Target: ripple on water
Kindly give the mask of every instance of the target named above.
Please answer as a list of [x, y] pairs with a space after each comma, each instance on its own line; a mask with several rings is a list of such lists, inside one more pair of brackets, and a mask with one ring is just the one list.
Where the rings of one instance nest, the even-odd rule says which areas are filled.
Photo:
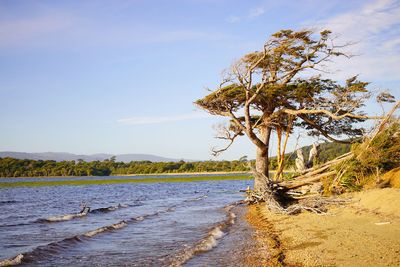
[[[133, 184], [97, 185], [82, 187], [65, 186], [46, 188], [9, 188], [2, 191], [1, 201], [7, 198], [15, 202], [5, 205], [6, 217], [13, 215], [19, 218], [12, 224], [0, 216], [0, 225], [10, 224], [8, 227], [0, 227], [0, 234], [3, 242], [0, 242], [0, 259], [20, 261], [31, 266], [86, 266], [90, 265], [131, 266], [161, 266], [170, 255], [178, 255], [184, 248], [193, 255], [184, 261], [188, 264], [203, 255], [210, 255], [217, 251], [230, 235], [232, 226], [235, 222], [235, 212], [232, 208], [222, 209], [226, 205], [242, 198], [239, 190], [247, 187], [249, 181], [213, 181], [211, 182], [147, 184]], [[68, 215], [74, 215], [73, 211], [83, 201], [91, 206], [104, 207], [84, 216], [70, 219]], [[64, 214], [66, 220], [59, 223], [28, 223], [26, 213], [31, 218], [50, 218], [52, 214]], [[125, 203], [127, 207], [115, 209], [115, 203]]]

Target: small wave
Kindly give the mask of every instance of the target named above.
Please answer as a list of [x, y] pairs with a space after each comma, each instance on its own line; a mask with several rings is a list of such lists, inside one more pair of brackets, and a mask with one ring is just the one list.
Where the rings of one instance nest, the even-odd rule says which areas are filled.
[[139, 216], [135, 218], [132, 218], [137, 221], [142, 221], [146, 218], [143, 216]]
[[20, 254], [16, 256], [15, 257], [10, 259], [0, 260], [0, 267], [11, 266], [17, 265], [20, 264], [24, 256], [21, 254]]
[[223, 208], [226, 212], [226, 219], [218, 224], [209, 231], [207, 235], [193, 246], [184, 248], [178, 255], [174, 255], [172, 259], [167, 259], [168, 263], [166, 264], [169, 266], [181, 266], [193, 257], [198, 254], [206, 252], [211, 250], [218, 245], [218, 240], [228, 233], [229, 229], [235, 222], [236, 215], [231, 211], [235, 206], [244, 203], [240, 201], [235, 203], [234, 203]]
[[17, 203], [17, 201], [13, 200], [7, 200], [5, 201], [0, 201], [0, 205], [13, 204]]
[[114, 211], [120, 208], [126, 208], [130, 206], [123, 204], [119, 204], [115, 206], [104, 207], [91, 210], [80, 213], [69, 214], [58, 216], [53, 216], [51, 217], [38, 219], [37, 222], [48, 222], [52, 223], [53, 222], [57, 222], [68, 221], [73, 219], [82, 217], [86, 216], [90, 213], [102, 213], [107, 212]]
[[0, 228], [13, 227], [20, 226], [31, 225], [31, 223], [27, 222], [29, 223], [22, 223], [12, 224], [8, 224], [0, 225]]
[[197, 245], [195, 250], [194, 253], [196, 253], [208, 251], [214, 248], [217, 244], [217, 240], [224, 236], [226, 234], [220, 230], [222, 229], [218, 226], [211, 231], [210, 232], [206, 238], [204, 239]]
[[159, 215], [163, 213], [171, 212], [175, 211], [175, 207], [176, 205], [169, 207], [163, 210], [159, 210], [153, 213], [141, 215], [136, 217], [131, 218], [132, 221], [143, 221], [144, 219], [154, 217]]
[[86, 237], [92, 237], [100, 233], [107, 231], [120, 229], [126, 226], [127, 224], [127, 222], [125, 221], [120, 221], [120, 222], [107, 226], [96, 229], [88, 232], [84, 234], [82, 234]]
[[205, 195], [195, 198], [186, 200], [183, 202], [188, 202], [199, 201], [204, 199], [208, 197], [207, 195]]
[[123, 204], [119, 204], [115, 206], [104, 207], [95, 209], [89, 211], [89, 213], [96, 213], [107, 212], [114, 211], [120, 208], [126, 208], [130, 206]]
[[56, 222], [67, 221], [71, 220], [75, 218], [78, 218], [83, 217], [87, 215], [87, 212], [83, 213], [69, 214], [58, 216], [54, 216], [42, 219], [38, 219], [37, 222]]
[[88, 238], [91, 238], [101, 233], [111, 231], [117, 230], [125, 227], [130, 223], [139, 222], [144, 220], [147, 218], [154, 217], [160, 214], [173, 211], [175, 210], [173, 206], [162, 210], [156, 211], [156, 212], [135, 217], [115, 223], [114, 224], [98, 228], [79, 235], [64, 239], [60, 241], [53, 242], [43, 246], [36, 247], [30, 252], [23, 253], [19, 254], [13, 258], [8, 259], [0, 260], [0, 267], [7, 266], [17, 265], [23, 262], [29, 263], [34, 261], [36, 259], [40, 259], [48, 256], [54, 254], [59, 253], [60, 250], [66, 249], [72, 245], [83, 241]]
[[[0, 262], [6, 262], [7, 264], [5, 266], [17, 265], [21, 263], [31, 263], [35, 261], [35, 259], [40, 259], [56, 254], [65, 249], [68, 249], [69, 247], [81, 242], [82, 242], [82, 238], [78, 235], [68, 238], [64, 239], [60, 241], [53, 242], [46, 245], [36, 247], [32, 251], [19, 254], [14, 258], [1, 261]], [[8, 264], [9, 261], [13, 259], [17, 259], [18, 256], [18, 261], [13, 260], [13, 264]]]

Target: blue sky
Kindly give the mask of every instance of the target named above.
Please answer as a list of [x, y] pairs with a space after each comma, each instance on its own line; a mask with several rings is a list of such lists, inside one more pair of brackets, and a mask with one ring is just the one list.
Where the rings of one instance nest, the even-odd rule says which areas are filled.
[[[314, 0], [280, 1], [189, 0], [183, 1], [35, 1], [1, 0], [0, 5], [0, 150], [33, 152], [58, 151], [87, 154], [100, 153], [147, 153], [176, 158], [210, 159], [210, 147], [224, 144], [214, 139], [213, 125], [223, 122], [223, 118], [211, 117], [194, 107], [193, 102], [207, 93], [206, 88], [215, 88], [221, 78], [221, 71], [242, 55], [260, 48], [269, 35], [281, 29], [328, 28], [338, 35], [338, 42], [355, 41], [351, 51], [359, 55], [349, 61], [337, 61], [332, 67], [332, 77], [341, 81], [350, 75], [359, 74], [360, 79], [371, 82], [370, 90], [387, 89], [400, 99], [400, 1], [388, 0], [360, 1], [318, 1]], [[244, 155], [254, 158], [254, 147], [244, 137], [218, 159], [236, 159]], [[370, 115], [379, 112], [377, 106], [371, 104], [365, 108]], [[313, 140], [302, 136], [301, 144], [310, 144]]]

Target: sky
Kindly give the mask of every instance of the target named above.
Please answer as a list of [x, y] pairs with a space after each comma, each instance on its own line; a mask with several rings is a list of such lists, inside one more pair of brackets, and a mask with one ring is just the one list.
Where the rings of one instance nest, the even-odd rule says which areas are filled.
[[[343, 81], [350, 76], [358, 75], [361, 80], [371, 82], [369, 89], [374, 92], [385, 89], [400, 100], [400, 1], [392, 0], [351, 1], [335, 0], [330, 1], [304, 0], [290, 1], [188, 0], [149, 1], [141, 0], [87, 1], [38, 1], [0, 0], [0, 151], [41, 152], [67, 152], [81, 154], [108, 153], [114, 154], [133, 153], [153, 154], [173, 158], [227, 160], [237, 159], [245, 155], [254, 159], [255, 148], [244, 136], [227, 151], [217, 158], [211, 156], [210, 147], [225, 145], [215, 138], [214, 126], [224, 122], [224, 118], [211, 116], [195, 107], [193, 102], [207, 94], [207, 89], [216, 88], [221, 80], [221, 72], [244, 54], [260, 49], [270, 35], [282, 29], [331, 29], [339, 42], [352, 42], [351, 52], [358, 56], [348, 60], [337, 60], [331, 67], [331, 78]], [[364, 110], [373, 116], [380, 112], [379, 106], [369, 103]], [[301, 133], [300, 145], [315, 142]], [[290, 142], [289, 151], [296, 145]]]

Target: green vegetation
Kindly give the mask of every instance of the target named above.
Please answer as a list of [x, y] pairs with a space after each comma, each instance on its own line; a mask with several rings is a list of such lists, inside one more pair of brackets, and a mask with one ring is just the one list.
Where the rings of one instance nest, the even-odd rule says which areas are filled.
[[92, 185], [113, 184], [136, 183], [155, 183], [178, 182], [194, 182], [209, 181], [232, 180], [249, 180], [251, 176], [247, 175], [241, 175], [239, 176], [208, 176], [186, 177], [179, 177], [157, 178], [125, 179], [114, 179], [98, 180], [94, 179], [88, 180], [73, 180], [51, 181], [52, 180], [44, 181], [27, 181], [5, 182], [0, 182], [0, 188], [5, 187], [20, 187], [25, 186], [29, 187], [38, 186], [53, 186], [70, 185], [75, 186]]
[[245, 172], [250, 170], [246, 160], [236, 160], [232, 161], [210, 161], [188, 162], [183, 161], [175, 162], [157, 162], [143, 161], [126, 163], [120, 162], [115, 163], [114, 167], [112, 170], [112, 174], [136, 174], [169, 173], [189, 173], [212, 172]]
[[66, 161], [58, 162], [51, 160], [23, 160], [11, 158], [2, 158], [0, 161], [0, 177], [31, 177], [54, 176], [107, 176], [111, 174], [110, 161], [102, 161], [104, 162], [97, 161], [91, 162], [77, 161], [79, 162], [71, 161]]
[[397, 119], [388, 125], [384, 130], [379, 132], [375, 137], [366, 139], [363, 143], [355, 144], [353, 145], [351, 150], [355, 156], [335, 167], [338, 174], [338, 179], [325, 181], [331, 191], [335, 192], [339, 191], [340, 192], [347, 190], [353, 191], [362, 189], [365, 186], [371, 185], [375, 186], [379, 184], [383, 173], [385, 173], [400, 166], [400, 120]]
[[[80, 161], [65, 161], [59, 162], [48, 160], [44, 161], [40, 160], [23, 160], [11, 158], [0, 158], [0, 177], [38, 177], [61, 176], [99, 176], [120, 175], [143, 174], [180, 173], [215, 172], [245, 172], [250, 171], [249, 165], [254, 165], [254, 161], [248, 162], [245, 157], [239, 160], [229, 161], [210, 161], [188, 162], [183, 161], [175, 162], [161, 162], [139, 161], [133, 161], [128, 163], [120, 162], [116, 162], [113, 158], [109, 160], [88, 162]], [[350, 146], [345, 144], [323, 143], [320, 148], [319, 162], [325, 162], [349, 151]], [[295, 154], [289, 153], [286, 156], [287, 160], [284, 167], [289, 170], [294, 164]], [[277, 160], [274, 156], [270, 161], [270, 170], [276, 169], [277, 165]], [[302, 148], [306, 156], [312, 147], [308, 146]]]
[[88, 162], [78, 161], [61, 161], [63, 162], [50, 161], [22, 160], [10, 158], [0, 158], [0, 177], [37, 177], [60, 176], [101, 176], [118, 175], [141, 174], [181, 173], [210, 172], [240, 172], [249, 170], [247, 161], [214, 161], [192, 162], [165, 162], [133, 161], [129, 163], [117, 162], [110, 160]]

